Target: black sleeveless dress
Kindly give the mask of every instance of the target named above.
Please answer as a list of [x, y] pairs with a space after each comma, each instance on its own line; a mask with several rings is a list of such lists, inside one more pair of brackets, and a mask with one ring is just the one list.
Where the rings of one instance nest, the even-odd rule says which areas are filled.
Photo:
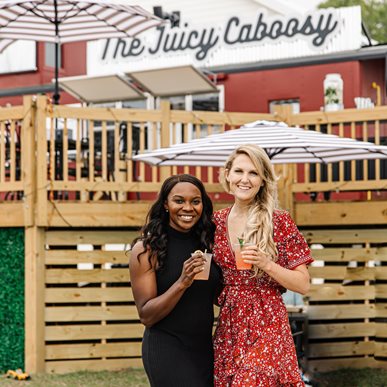
[[[213, 310], [213, 302], [220, 283], [221, 276], [219, 267], [212, 261], [209, 280], [195, 280], [191, 286], [187, 289], [171, 313], [150, 328], [145, 329], [142, 346], [142, 358], [147, 375], [152, 387], [213, 387], [213, 356], [212, 331], [214, 315]], [[168, 234], [168, 253], [166, 261], [162, 270], [156, 272], [158, 295], [162, 294], [180, 277], [184, 261], [188, 259], [195, 250], [201, 249], [200, 241], [190, 233], [183, 233], [169, 227]]]

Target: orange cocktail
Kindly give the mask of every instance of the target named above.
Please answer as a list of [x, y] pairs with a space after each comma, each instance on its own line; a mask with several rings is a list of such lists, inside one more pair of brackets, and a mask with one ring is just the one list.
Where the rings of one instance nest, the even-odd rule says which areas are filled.
[[249, 246], [253, 246], [254, 244], [252, 243], [246, 242], [242, 244], [238, 243], [233, 245], [234, 249], [235, 256], [236, 266], [238, 270], [250, 270], [252, 267], [252, 265], [244, 262], [241, 254], [243, 250], [244, 249]]

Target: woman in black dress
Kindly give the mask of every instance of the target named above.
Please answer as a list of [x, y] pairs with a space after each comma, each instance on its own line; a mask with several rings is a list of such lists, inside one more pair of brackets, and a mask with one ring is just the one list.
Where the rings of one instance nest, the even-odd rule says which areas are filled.
[[212, 220], [212, 204], [201, 181], [195, 177], [187, 174], [171, 176], [163, 184], [158, 197], [148, 213], [146, 224], [142, 230], [142, 236], [134, 241], [129, 265], [132, 290], [141, 321], [146, 327], [143, 339], [142, 354], [145, 369], [152, 387], [202, 387], [213, 386], [213, 351], [212, 347], [213, 303], [220, 284], [220, 270], [212, 261], [209, 280], [194, 280], [195, 275], [203, 270], [204, 264], [203, 254], [197, 253], [191, 256], [197, 250], [211, 252], [213, 245], [215, 226]]

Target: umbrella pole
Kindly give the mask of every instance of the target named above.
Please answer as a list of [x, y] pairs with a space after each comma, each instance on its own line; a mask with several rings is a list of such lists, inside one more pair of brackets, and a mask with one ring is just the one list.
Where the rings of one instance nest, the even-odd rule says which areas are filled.
[[58, 77], [59, 79], [59, 50], [60, 46], [59, 41], [59, 25], [57, 7], [57, 0], [54, 0], [55, 20], [54, 19], [55, 29], [55, 85], [53, 99], [54, 104], [58, 105], [60, 97], [59, 90]]
[[59, 43], [57, 42], [55, 42], [55, 82], [54, 93], [53, 98], [54, 104], [58, 105], [59, 103], [60, 96], [59, 91], [59, 85], [58, 83], [59, 73], [58, 69], [59, 65]]

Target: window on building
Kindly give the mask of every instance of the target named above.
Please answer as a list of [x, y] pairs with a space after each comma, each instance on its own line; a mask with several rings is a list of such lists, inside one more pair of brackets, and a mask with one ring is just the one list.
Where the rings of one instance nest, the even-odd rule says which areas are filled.
[[270, 114], [273, 114], [275, 110], [275, 107], [281, 105], [289, 105], [293, 108], [292, 109], [293, 114], [297, 114], [300, 113], [300, 102], [298, 98], [293, 98], [295, 99], [290, 99], [274, 100], [269, 102], [269, 110]]
[[[222, 85], [217, 86], [218, 92], [214, 93], [209, 93], [181, 96], [176, 96], [165, 98], [170, 102], [172, 110], [201, 111], [224, 111], [225, 102], [224, 99], [224, 86]], [[197, 125], [187, 124], [187, 129], [186, 131], [183, 124], [176, 124], [173, 129], [171, 126], [171, 139], [173, 143], [179, 143], [188, 141], [195, 138], [203, 138], [210, 134], [219, 133], [222, 128], [220, 125], [215, 125], [209, 126], [205, 124], [201, 125]], [[156, 108], [159, 108], [159, 98], [156, 102]]]
[[[51, 67], [55, 67], [55, 50], [56, 46], [55, 43], [46, 42], [45, 45], [45, 65]], [[60, 69], [62, 66], [62, 48], [63, 47], [59, 46], [58, 55], [58, 65]]]

